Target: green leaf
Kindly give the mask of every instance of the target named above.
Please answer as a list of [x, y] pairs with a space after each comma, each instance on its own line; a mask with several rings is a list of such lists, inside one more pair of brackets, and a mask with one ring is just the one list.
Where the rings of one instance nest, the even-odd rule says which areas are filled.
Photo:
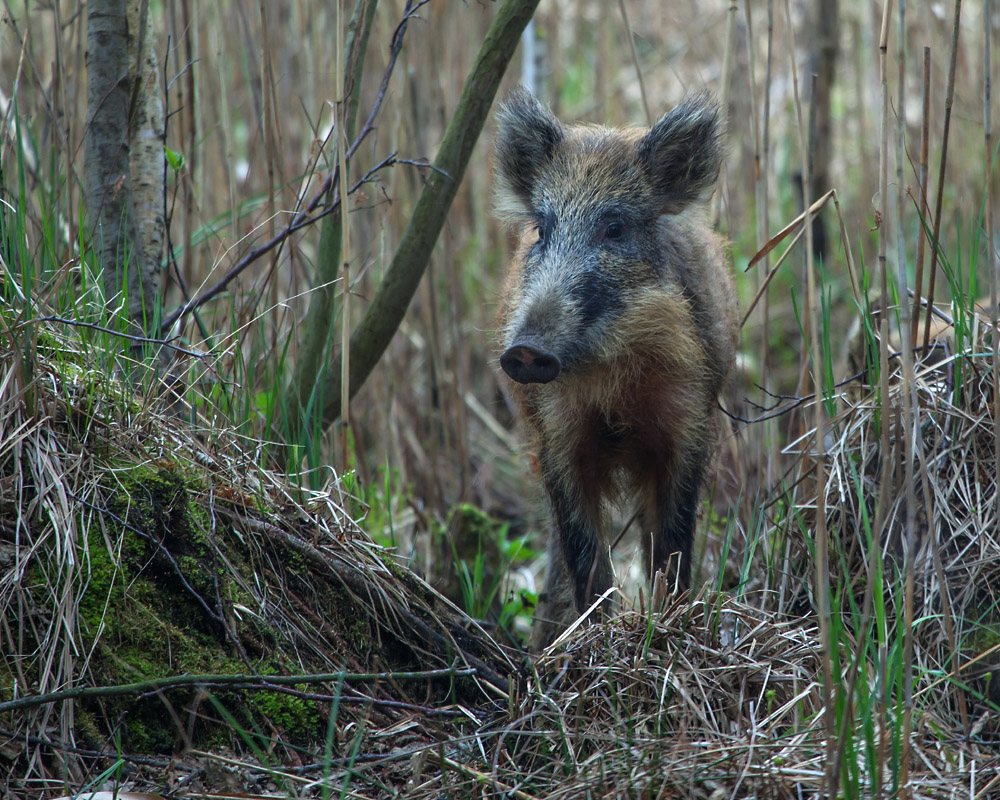
[[182, 154], [165, 146], [165, 155], [168, 163], [175, 173], [180, 171], [183, 167], [185, 163], [185, 158]]

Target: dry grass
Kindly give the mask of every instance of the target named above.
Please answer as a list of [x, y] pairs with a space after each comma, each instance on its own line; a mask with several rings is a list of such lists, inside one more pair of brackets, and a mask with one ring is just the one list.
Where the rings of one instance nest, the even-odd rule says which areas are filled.
[[[99, 371], [64, 328], [41, 324], [36, 331], [49, 342], [35, 362], [37, 380], [25, 386], [17, 351], [4, 348], [0, 416], [0, 578], [3, 702], [69, 691], [70, 698], [1, 710], [5, 797], [44, 797], [87, 785], [115, 757], [105, 736], [115, 735], [125, 747], [121, 763], [137, 769], [169, 764], [140, 754], [194, 749], [213, 739], [260, 755], [268, 748], [276, 763], [294, 763], [299, 743], [322, 742], [327, 725], [363, 726], [366, 753], [376, 752], [395, 726], [425, 742], [465, 720], [471, 709], [491, 708], [505, 696], [513, 664], [485, 633], [364, 535], [352, 518], [363, 511], [333, 472], [322, 490], [303, 490], [259, 465], [254, 442], [225, 431], [190, 426], [156, 410], [160, 403], [127, 390], [119, 380]], [[211, 678], [234, 673], [245, 675], [234, 693]], [[303, 675], [297, 686], [275, 687], [268, 675]], [[196, 687], [172, 679], [189, 673], [206, 674]], [[160, 686], [114, 690], [110, 686], [152, 680]], [[318, 678], [309, 676], [346, 671], [360, 676]], [[106, 687], [106, 699], [87, 694], [93, 687]], [[279, 700], [255, 703], [263, 693]]]
[[[821, 688], [818, 680], [821, 655], [815, 623], [777, 615], [726, 597], [709, 596], [689, 604], [677, 603], [651, 616], [630, 611], [605, 626], [584, 629], [555, 654], [541, 658], [511, 721], [479, 738], [498, 742], [487, 750], [493, 761], [480, 766], [501, 785], [520, 787], [534, 797], [680, 796], [696, 798], [735, 797], [825, 797], [825, 738]], [[951, 721], [930, 710], [919, 715], [914, 734], [920, 761], [911, 774], [914, 796], [947, 796], [966, 775], [939, 746], [941, 725]], [[997, 762], [989, 749], [972, 745], [966, 755], [986, 765]], [[857, 788], [867, 795], [876, 789], [863, 781]], [[893, 735], [889, 729], [875, 731], [877, 737]]]
[[[994, 639], [997, 629], [997, 589], [1000, 585], [1000, 526], [994, 416], [992, 330], [978, 325], [961, 352], [952, 352], [953, 342], [943, 341], [925, 358], [916, 363], [912, 384], [903, 380], [897, 360], [890, 385], [889, 403], [878, 402], [874, 393], [849, 402], [849, 409], [834, 420], [826, 507], [831, 510], [832, 529], [840, 532], [841, 563], [850, 580], [847, 594], [870, 607], [873, 582], [881, 577], [888, 585], [884, 598], [889, 626], [902, 623], [904, 598], [902, 577], [908, 570], [914, 580], [914, 648], [918, 674], [942, 676], [921, 690], [932, 706], [967, 727], [966, 695], [951, 684], [976, 686], [997, 701], [996, 688], [988, 689], [989, 675], [1000, 663]], [[911, 390], [918, 410], [914, 423], [916, 467], [908, 487], [904, 474], [907, 451], [901, 416], [902, 392]], [[889, 454], [872, 439], [880, 424], [889, 426]], [[974, 703], [983, 723], [996, 735], [994, 711]], [[913, 520], [907, 525], [908, 497], [913, 497]], [[878, 531], [875, 549], [864, 537]]]
[[[643, 796], [800, 798], [825, 796], [827, 746], [820, 676], [823, 654], [814, 617], [808, 611], [808, 564], [793, 566], [798, 600], [761, 585], [735, 594], [703, 594], [690, 603], [669, 596], [652, 611], [628, 610], [602, 625], [583, 626], [532, 664], [503, 653], [485, 634], [367, 539], [347, 513], [357, 506], [334, 475], [323, 492], [301, 491], [256, 464], [246, 445], [223, 431], [193, 430], [120, 393], [120, 384], [94, 372], [79, 353], [76, 371], [39, 359], [47, 380], [37, 383], [35, 415], [17, 386], [18, 360], [7, 356], [0, 427], [2, 483], [4, 669], [20, 678], [18, 696], [108, 683], [100, 642], [121, 642], [111, 613], [102, 631], [82, 612], [98, 558], [89, 548], [105, 547], [125, 585], [142, 578], [126, 565], [127, 532], [111, 509], [115, 488], [143, 469], [183, 475], [191, 506], [200, 510], [221, 580], [215, 597], [205, 596], [206, 612], [227, 620], [215, 629], [221, 647], [237, 653], [265, 631], [275, 638], [286, 671], [380, 670], [384, 679], [300, 684], [298, 694], [325, 709], [334, 734], [324, 758], [321, 729], [311, 746], [273, 719], [267, 747], [234, 736], [237, 752], [201, 746], [192, 734], [226, 722], [217, 709], [176, 689], [153, 702], [180, 715], [160, 718], [182, 746], [179, 762], [110, 749], [73, 727], [72, 708], [103, 725], [86, 698], [3, 713], [4, 758], [17, 767], [4, 778], [8, 797], [41, 798], [87, 784], [111, 764], [125, 766], [119, 786], [210, 798], [223, 786], [261, 796], [315, 796], [326, 786], [347, 788], [357, 797], [514, 796], [524, 798]], [[910, 790], [913, 797], [994, 796], [997, 759], [995, 714], [966, 690], [998, 663], [995, 614], [1000, 542], [983, 531], [996, 530], [991, 428], [981, 387], [984, 371], [958, 355], [917, 370], [925, 469], [940, 524], [918, 541]], [[847, 537], [834, 546], [845, 576], [836, 686], [868, 686], [856, 697], [838, 691], [838, 726], [855, 724], [845, 706], [873, 696], [866, 739], [838, 752], [839, 763], [865, 795], [889, 787], [899, 758], [899, 716], [893, 713], [882, 646], [894, 640], [903, 594], [878, 588], [872, 602], [887, 604], [876, 625], [857, 624], [873, 590], [870, 549]], [[888, 531], [899, 531], [899, 502], [880, 511], [856, 504], [883, 469], [878, 447], [869, 442], [878, 405], [867, 395], [835, 420], [835, 444], [828, 448], [830, 531], [860, 531], [859, 518], [882, 513]], [[332, 586], [347, 590], [367, 629], [359, 650], [343, 608], [318, 601]], [[175, 529], [160, 545], [176, 555], [176, 572], [195, 584], [198, 572], [182, 560], [191, 543]], [[876, 544], [888, 586], [898, 579], [899, 535]], [[442, 680], [402, 674], [451, 668], [474, 677]], [[243, 668], [250, 674], [273, 656], [253, 652]], [[809, 548], [803, 539], [787, 561], [793, 565]], [[797, 503], [806, 512], [815, 504], [805, 495]], [[243, 688], [246, 699], [265, 686]]]
[[[17, 386], [18, 360], [7, 353], [0, 427], [2, 483], [4, 670], [19, 677], [18, 696], [108, 683], [101, 642], [122, 642], [110, 611], [100, 631], [82, 610], [97, 581], [95, 547], [106, 549], [124, 586], [167, 564], [153, 555], [142, 573], [129, 572], [126, 537], [113, 497], [129, 478], [145, 470], [181, 476], [211, 544], [209, 557], [221, 574], [216, 596], [202, 596], [220, 644], [248, 674], [275, 662], [291, 673], [378, 669], [385, 679], [299, 686], [299, 695], [325, 709], [335, 732], [325, 759], [274, 720], [267, 751], [235, 736], [245, 755], [203, 749], [191, 734], [226, 722], [206, 701], [170, 691], [175, 719], [161, 713], [162, 723], [183, 746], [180, 762], [110, 750], [74, 728], [73, 710], [103, 725], [87, 699], [4, 712], [5, 757], [14, 768], [3, 784], [10, 797], [34, 798], [85, 785], [110, 764], [128, 765], [124, 787], [162, 790], [173, 786], [181, 797], [209, 797], [223, 784], [260, 795], [313, 795], [324, 785], [348, 786], [360, 797], [506, 795], [522, 797], [683, 796], [823, 797], [827, 740], [819, 674], [823, 653], [813, 615], [778, 611], [777, 592], [764, 587], [734, 595], [704, 594], [690, 603], [670, 597], [652, 612], [629, 610], [605, 624], [582, 627], [530, 666], [502, 652], [483, 632], [369, 541], [346, 513], [355, 506], [334, 475], [325, 491], [303, 492], [256, 465], [244, 442], [222, 431], [193, 430], [122, 394], [120, 384], [94, 372], [79, 353], [76, 370], [39, 359], [47, 379], [36, 383], [37, 414]], [[979, 372], [955, 356], [918, 372], [926, 482], [932, 487], [938, 542], [924, 529], [914, 565], [918, 588], [910, 786], [914, 797], [947, 797], [986, 789], [997, 767], [995, 716], [965, 689], [998, 663], [995, 614], [1000, 542], [983, 531], [996, 530], [991, 432]], [[883, 702], [871, 704], [869, 741], [886, 747], [878, 758], [857, 742], [839, 754], [842, 769], [858, 774], [856, 786], [866, 794], [889, 784], [898, 759], [899, 717], [893, 714], [880, 650], [898, 623], [902, 593], [877, 591], [877, 602], [888, 604], [877, 626], [859, 627], [856, 609], [874, 589], [865, 543], [846, 539], [837, 547], [845, 577], [837, 686], [865, 686]], [[869, 397], [857, 401], [836, 421], [836, 443], [828, 449], [830, 530], [859, 531], [858, 517], [880, 513], [851, 503], [876, 492], [856, 488], [882, 472], [878, 447], [869, 443], [876, 406]], [[177, 527], [163, 532], [160, 548], [175, 555], [173, 570], [197, 588], [198, 571], [183, 560], [191, 541]], [[901, 548], [897, 537], [878, 544], [888, 585]], [[800, 602], [785, 597], [784, 608], [808, 608], [808, 567], [795, 568]], [[471, 668], [473, 677], [443, 681], [402, 672]], [[277, 656], [247, 649], [261, 635], [276, 637]], [[366, 632], [359, 647], [347, 613], [361, 614]], [[331, 606], [319, 602], [334, 587], [354, 598]], [[888, 530], [898, 530], [899, 503], [882, 510]], [[853, 725], [855, 715], [838, 706], [838, 725]], [[860, 701], [838, 692], [838, 704]], [[248, 699], [265, 684], [243, 688]], [[323, 730], [312, 731], [322, 751]]]

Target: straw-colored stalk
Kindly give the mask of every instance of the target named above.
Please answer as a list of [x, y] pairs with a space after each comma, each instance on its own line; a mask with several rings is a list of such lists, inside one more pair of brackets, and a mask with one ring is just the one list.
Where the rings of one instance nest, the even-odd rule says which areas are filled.
[[[721, 103], [724, 113], [728, 115], [730, 103], [732, 80], [732, 56], [736, 48], [736, 34], [737, 0], [730, 0], [727, 17], [727, 23], [721, 79], [720, 96]], [[712, 219], [713, 225], [718, 226], [721, 217], [722, 199], [722, 187], [721, 182], [716, 186], [712, 199]], [[751, 95], [750, 107], [753, 107], [753, 99]], [[619, 0], [622, 4], [624, 0]], [[752, 65], [750, 70], [752, 74]]]
[[927, 296], [927, 306], [925, 314], [924, 349], [928, 349], [931, 326], [931, 319], [934, 295], [944, 189], [950, 128], [951, 113], [953, 104], [960, 24], [961, 0], [955, 0], [949, 67], [946, 92], [941, 152], [936, 193], [930, 268]]
[[[998, 309], [998, 271], [1000, 264], [997, 259], [995, 249], [992, 191], [993, 151], [991, 112], [991, 54], [992, 0], [984, 0], [984, 70], [983, 85], [984, 107], [985, 201], [987, 252], [987, 267], [989, 274], [991, 302], [993, 357], [994, 370], [992, 370], [995, 438], [995, 464], [1000, 466], [1000, 371], [997, 367], [1000, 362], [1000, 336], [996, 335], [1000, 328], [1000, 309]], [[997, 512], [1000, 519], [1000, 492], [997, 492]]]
[[345, 94], [344, 10], [342, 0], [337, 0], [336, 51], [336, 80], [338, 101], [336, 105], [337, 150], [339, 175], [339, 194], [341, 203], [342, 255], [342, 282], [341, 397], [342, 438], [341, 443], [341, 468], [347, 471], [349, 462], [350, 420], [349, 407], [350, 333], [350, 222], [346, 154], [350, 143], [347, 137], [348, 103]]
[[[920, 217], [923, 223], [918, 226], [918, 242], [912, 318], [916, 324], [919, 318], [923, 278], [926, 237], [924, 233], [924, 225], [928, 219], [927, 190], [927, 172], [929, 140], [930, 92], [930, 70], [931, 66], [930, 47], [924, 46], [923, 52], [922, 107], [920, 155], [918, 179], [920, 198]], [[912, 347], [916, 347], [919, 325], [913, 324], [911, 334]]]
[[[912, 632], [914, 589], [915, 520], [916, 508], [913, 483], [917, 436], [914, 421], [917, 400], [914, 371], [914, 356], [912, 347], [902, 346], [902, 368], [903, 390], [901, 394], [903, 413], [905, 504], [904, 568], [905, 581], [904, 600], [904, 626], [903, 687], [904, 721], [901, 748], [900, 800], [905, 800], [908, 794], [909, 761], [912, 714], [913, 639]], [[908, 292], [903, 211], [905, 204], [904, 162], [906, 118], [905, 112], [906, 18], [906, 0], [899, 0], [897, 20], [897, 89], [896, 144], [895, 148], [897, 193], [896, 204], [897, 284], [902, 303], [900, 341], [904, 343], [912, 342], [913, 307], [907, 302]]]
[[802, 165], [803, 221], [805, 236], [809, 346], [811, 351], [813, 372], [815, 425], [814, 444], [816, 476], [815, 542], [816, 552], [816, 584], [814, 590], [817, 606], [823, 662], [823, 690], [827, 761], [827, 790], [832, 795], [836, 794], [837, 768], [833, 754], [835, 731], [833, 692], [832, 647], [830, 621], [830, 593], [826, 509], [823, 395], [823, 352], [818, 331], [818, 319], [821, 310], [817, 301], [816, 280], [814, 272], [812, 218], [809, 194], [810, 185], [808, 133], [804, 125], [795, 59], [795, 45], [789, 0], [785, 0], [785, 8], [800, 154]]

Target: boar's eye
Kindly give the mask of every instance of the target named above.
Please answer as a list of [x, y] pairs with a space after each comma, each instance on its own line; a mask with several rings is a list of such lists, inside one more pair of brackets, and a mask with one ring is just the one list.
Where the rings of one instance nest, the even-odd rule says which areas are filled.
[[613, 221], [607, 225], [604, 235], [606, 239], [615, 240], [622, 238], [625, 232], [624, 224], [619, 221]]

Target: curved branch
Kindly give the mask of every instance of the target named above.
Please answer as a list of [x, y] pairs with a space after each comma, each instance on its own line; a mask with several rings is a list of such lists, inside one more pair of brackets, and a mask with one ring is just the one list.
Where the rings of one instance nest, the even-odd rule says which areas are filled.
[[408, 672], [376, 672], [366, 673], [338, 672], [292, 675], [220, 674], [190, 674], [143, 681], [128, 684], [92, 687], [80, 687], [24, 697], [14, 700], [0, 703], [0, 713], [57, 703], [69, 699], [132, 695], [141, 695], [190, 686], [233, 686], [265, 690], [291, 685], [339, 682], [359, 682], [467, 676], [476, 674], [476, 669], [451, 667], [442, 669]]
[[[363, 318], [351, 336], [349, 392], [352, 397], [364, 382], [387, 347], [399, 325], [419, 284], [507, 66], [538, 4], [538, 0], [505, 0], [489, 30], [466, 82], [434, 163], [394, 257]], [[340, 417], [341, 410], [341, 358], [339, 354], [328, 368], [324, 395], [323, 423], [330, 424]]]

